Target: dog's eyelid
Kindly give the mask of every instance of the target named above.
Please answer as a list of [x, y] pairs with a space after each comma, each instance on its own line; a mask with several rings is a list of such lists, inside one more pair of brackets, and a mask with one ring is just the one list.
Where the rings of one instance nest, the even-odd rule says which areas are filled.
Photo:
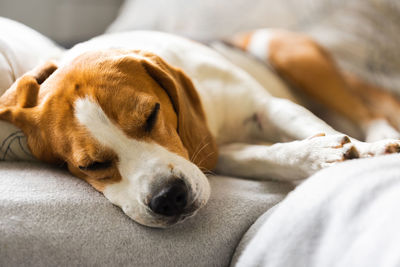
[[79, 166], [79, 169], [85, 171], [93, 171], [107, 169], [112, 166], [112, 161], [95, 161], [87, 165], [83, 166]]
[[160, 108], [160, 103], [156, 103], [151, 113], [150, 114], [147, 118], [145, 124], [145, 130], [146, 132], [150, 132], [153, 129], [158, 117], [158, 115]]

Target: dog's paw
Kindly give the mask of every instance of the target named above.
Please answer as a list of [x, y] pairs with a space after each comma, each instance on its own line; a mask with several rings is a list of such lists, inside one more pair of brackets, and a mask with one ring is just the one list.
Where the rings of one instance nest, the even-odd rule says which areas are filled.
[[383, 140], [370, 143], [359, 142], [355, 145], [360, 152], [360, 157], [365, 158], [365, 157], [369, 157], [381, 155], [396, 153], [400, 153], [400, 140], [388, 139], [387, 140]]
[[335, 163], [350, 159], [359, 158], [359, 152], [355, 145], [351, 141], [349, 137], [345, 135], [331, 135], [327, 136], [321, 135], [317, 135], [310, 138], [300, 141], [299, 141], [303, 147], [301, 152], [299, 152], [300, 159], [299, 163], [304, 172], [308, 175], [310, 175], [321, 169], [334, 165]]

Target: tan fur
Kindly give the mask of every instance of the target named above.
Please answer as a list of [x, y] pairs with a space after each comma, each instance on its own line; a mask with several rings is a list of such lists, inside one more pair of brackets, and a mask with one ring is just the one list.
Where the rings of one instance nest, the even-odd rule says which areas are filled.
[[[43, 161], [58, 164], [67, 163], [70, 172], [85, 180], [98, 190], [103, 191], [105, 186], [110, 183], [118, 182], [121, 178], [117, 168], [118, 158], [111, 148], [106, 148], [96, 142], [76, 120], [74, 114], [74, 103], [78, 98], [89, 96], [99, 104], [112, 122], [118, 125], [129, 137], [146, 142], [154, 142], [183, 157], [192, 160], [202, 169], [214, 169], [217, 159], [217, 150], [215, 142], [208, 129], [203, 109], [199, 97], [190, 80], [182, 71], [171, 66], [155, 55], [138, 51], [118, 50], [87, 53], [77, 58], [69, 65], [58, 70], [51, 75], [55, 68], [52, 64], [45, 65], [34, 73], [27, 74], [18, 80], [0, 99], [0, 119], [13, 123], [27, 135], [28, 145], [34, 156]], [[162, 106], [158, 118], [153, 130], [149, 133], [145, 131], [143, 125], [157, 102]], [[112, 161], [112, 167], [106, 170], [84, 171], [78, 168], [96, 162]], [[50, 75], [46, 81], [41, 80]]]
[[232, 44], [233, 44], [237, 46], [239, 48], [245, 51], [248, 49], [248, 46], [250, 42], [253, 32], [249, 31], [251, 32], [246, 32], [238, 34], [233, 36], [233, 39], [230, 39], [225, 42], [229, 45]]
[[361, 99], [351, 91], [351, 86], [340, 71], [327, 51], [314, 41], [305, 35], [293, 32], [277, 31], [276, 32], [270, 42], [269, 49], [269, 61], [279, 73], [290, 83], [310, 97], [321, 103], [327, 107], [345, 116], [355, 123], [360, 126], [377, 117], [378, 115], [370, 111]]
[[144, 61], [144, 66], [147, 71], [164, 89], [172, 100], [175, 109], [178, 115], [178, 132], [183, 143], [188, 152], [191, 159], [194, 163], [204, 170], [210, 170], [214, 168], [217, 162], [217, 146], [207, 127], [205, 115], [198, 94], [189, 78], [180, 70], [169, 65], [156, 55], [148, 53], [142, 53], [152, 61]]
[[354, 75], [348, 74], [344, 74], [345, 79], [351, 92], [359, 98], [369, 110], [372, 113], [377, 117], [384, 118], [390, 122], [392, 126], [398, 129], [400, 128], [400, 102], [398, 98], [394, 95], [383, 88], [368, 83], [359, 78]]
[[16, 81], [4, 94], [0, 96], [0, 108], [6, 106], [32, 107], [36, 105], [37, 97], [40, 84], [44, 82], [57, 68], [57, 67], [53, 62], [49, 61], [37, 67]]

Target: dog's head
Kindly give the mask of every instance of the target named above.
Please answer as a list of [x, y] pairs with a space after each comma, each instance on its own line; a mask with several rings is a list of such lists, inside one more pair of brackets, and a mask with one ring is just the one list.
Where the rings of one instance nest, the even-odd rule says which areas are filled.
[[71, 173], [85, 180], [109, 199], [114, 204], [121, 207], [126, 214], [139, 223], [154, 227], [166, 227], [180, 221], [193, 214], [207, 202], [210, 192], [210, 188], [206, 177], [201, 170], [209, 170], [215, 167], [217, 157], [216, 144], [207, 127], [204, 113], [198, 96], [190, 79], [180, 70], [171, 66], [155, 55], [147, 52], [120, 50], [108, 50], [86, 53], [78, 57], [69, 64], [56, 70], [56, 65], [48, 63], [21, 77], [0, 99], [0, 119], [8, 121], [21, 128], [27, 137], [29, 147], [34, 156], [43, 161], [57, 164], [66, 163]]

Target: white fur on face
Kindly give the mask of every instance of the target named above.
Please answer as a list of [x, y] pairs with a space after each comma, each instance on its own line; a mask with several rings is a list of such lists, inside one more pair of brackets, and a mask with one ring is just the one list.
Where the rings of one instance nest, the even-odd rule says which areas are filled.
[[[129, 138], [122, 130], [112, 123], [99, 105], [87, 97], [79, 99], [75, 102], [75, 115], [81, 125], [85, 126], [94, 139], [106, 147], [113, 149], [118, 156], [119, 160], [118, 167], [122, 180], [118, 183], [107, 185], [103, 193], [112, 203], [120, 207], [129, 217], [142, 224], [154, 227], [165, 227], [179, 221], [180, 218], [168, 218], [157, 215], [151, 212], [145, 201], [152, 194], [152, 190], [162, 185], [172, 177], [181, 177], [189, 189], [188, 204], [192, 203], [193, 208], [192, 212], [205, 205], [209, 197], [210, 189], [206, 176], [192, 163], [180, 156], [155, 143], [149, 143]], [[175, 167], [171, 169], [171, 165]]]

